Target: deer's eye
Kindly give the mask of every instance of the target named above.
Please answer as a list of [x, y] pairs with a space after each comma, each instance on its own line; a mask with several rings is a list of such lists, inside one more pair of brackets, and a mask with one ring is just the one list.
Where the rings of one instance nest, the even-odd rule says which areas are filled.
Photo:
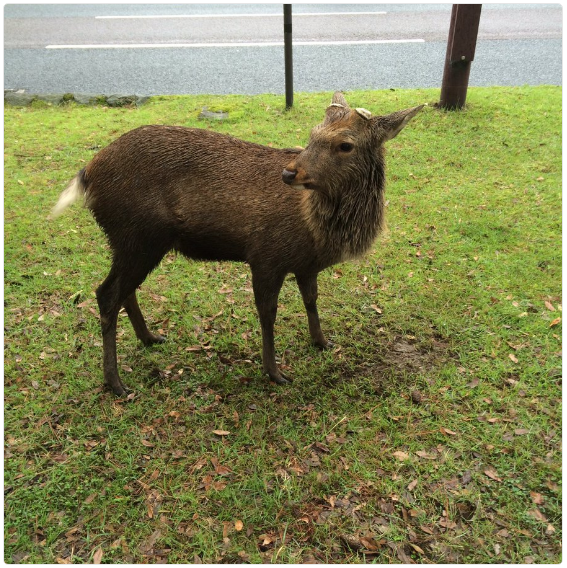
[[354, 146], [352, 143], [344, 142], [339, 145], [339, 150], [346, 153], [350, 152], [353, 150]]

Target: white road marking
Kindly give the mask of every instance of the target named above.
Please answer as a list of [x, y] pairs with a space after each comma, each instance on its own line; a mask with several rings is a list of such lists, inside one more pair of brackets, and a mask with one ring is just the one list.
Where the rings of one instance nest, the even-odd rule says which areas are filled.
[[[175, 15], [117, 15], [95, 16], [95, 19], [150, 19], [154, 18], [159, 19], [184, 18], [240, 18], [249, 17], [253, 18], [266, 17], [283, 17], [283, 13], [271, 13], [267, 14], [205, 14]], [[329, 12], [331, 13], [322, 12], [320, 13], [294, 13], [292, 17], [317, 16], [339, 16], [354, 15], [358, 16], [363, 15], [384, 15], [388, 12]]]
[[[214, 43], [174, 43], [160, 44], [153, 43], [143, 44], [139, 43], [125, 44], [71, 44], [47, 45], [45, 49], [144, 49], [149, 48], [153, 49], [174, 48], [210, 48], [214, 47], [218, 48], [237, 47], [282, 47], [284, 44], [282, 40], [277, 42], [258, 42], [254, 43], [250, 42]], [[389, 44], [406, 43], [424, 43], [425, 39], [395, 39], [393, 40], [370, 40], [348, 41], [294, 41], [292, 46], [332, 46], [355, 45]]]

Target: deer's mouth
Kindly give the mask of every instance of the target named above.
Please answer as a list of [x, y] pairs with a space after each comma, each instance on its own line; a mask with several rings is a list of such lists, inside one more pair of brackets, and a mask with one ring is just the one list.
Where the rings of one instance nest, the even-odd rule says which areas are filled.
[[285, 168], [282, 173], [282, 181], [294, 189], [299, 190], [310, 189], [314, 189], [314, 185], [312, 181], [308, 177], [305, 171], [300, 168], [296, 170], [293, 166], [289, 168], [291, 169]]
[[311, 190], [315, 189], [315, 187], [313, 183], [309, 182], [305, 182], [301, 183], [297, 183], [291, 184], [291, 188], [298, 190]]

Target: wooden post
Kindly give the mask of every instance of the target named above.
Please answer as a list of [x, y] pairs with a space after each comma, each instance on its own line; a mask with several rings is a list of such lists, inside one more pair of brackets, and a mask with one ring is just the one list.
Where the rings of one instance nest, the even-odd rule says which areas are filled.
[[482, 4], [454, 4], [452, 8], [451, 20], [448, 40], [444, 72], [439, 107], [451, 110], [460, 109], [465, 105], [471, 64], [474, 58], [481, 10]]
[[292, 4], [283, 4], [284, 14], [284, 47], [285, 69], [285, 82], [286, 104], [286, 109], [290, 109], [293, 105], [293, 73], [292, 50]]

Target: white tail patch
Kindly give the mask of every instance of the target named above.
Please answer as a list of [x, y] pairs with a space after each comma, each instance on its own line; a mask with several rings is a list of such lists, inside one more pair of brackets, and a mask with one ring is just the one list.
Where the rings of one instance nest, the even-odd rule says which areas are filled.
[[52, 210], [48, 218], [53, 219], [59, 216], [65, 209], [76, 201], [84, 196], [84, 188], [77, 175], [69, 184], [65, 190], [61, 194], [58, 201]]

